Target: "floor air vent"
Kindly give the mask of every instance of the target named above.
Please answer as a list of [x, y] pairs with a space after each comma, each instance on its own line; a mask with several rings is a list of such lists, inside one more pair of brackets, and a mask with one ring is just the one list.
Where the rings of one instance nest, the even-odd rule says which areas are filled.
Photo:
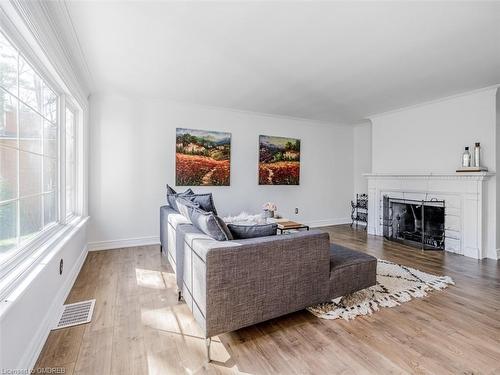
[[87, 323], [91, 321], [92, 316], [95, 303], [95, 299], [83, 301], [71, 304], [64, 305], [63, 311], [59, 320], [59, 321], [53, 329], [57, 329], [69, 327]]

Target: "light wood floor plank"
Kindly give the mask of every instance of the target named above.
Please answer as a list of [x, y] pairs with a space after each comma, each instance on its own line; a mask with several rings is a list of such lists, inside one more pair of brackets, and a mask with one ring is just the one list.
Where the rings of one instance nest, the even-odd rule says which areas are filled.
[[200, 330], [186, 305], [177, 301], [175, 289], [175, 277], [167, 261], [161, 257], [157, 246], [146, 246], [89, 253], [66, 303], [93, 298], [97, 299], [93, 321], [89, 324], [51, 332], [37, 363], [36, 367], [64, 367], [67, 374], [338, 374], [458, 374], [500, 374], [500, 266], [498, 262], [487, 260], [480, 261], [437, 251], [425, 252], [368, 235], [361, 229], [351, 229], [348, 225], [323, 228], [330, 233], [331, 241], [371, 254], [377, 257], [435, 274], [448, 275], [454, 278], [456, 285], [394, 308], [381, 310], [373, 315], [360, 317], [352, 321], [318, 319], [307, 312], [302, 311], [220, 336], [214, 339], [212, 353], [215, 360], [208, 365], [205, 361], [205, 344]]

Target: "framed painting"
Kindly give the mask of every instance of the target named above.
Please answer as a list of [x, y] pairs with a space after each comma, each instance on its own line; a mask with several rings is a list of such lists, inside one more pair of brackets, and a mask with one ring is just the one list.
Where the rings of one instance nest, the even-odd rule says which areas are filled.
[[259, 137], [259, 185], [299, 185], [300, 179], [300, 139], [261, 135]]
[[180, 128], [176, 128], [176, 186], [230, 186], [230, 180], [231, 133]]

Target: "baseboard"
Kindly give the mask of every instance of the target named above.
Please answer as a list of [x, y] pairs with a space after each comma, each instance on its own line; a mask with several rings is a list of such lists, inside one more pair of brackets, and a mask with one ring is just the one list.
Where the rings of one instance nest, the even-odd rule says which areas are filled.
[[143, 237], [126, 239], [105, 241], [93, 242], [88, 243], [88, 250], [91, 251], [107, 250], [112, 249], [139, 246], [156, 245], [160, 244], [160, 239], [157, 235], [152, 237]]
[[350, 224], [352, 219], [348, 218], [339, 218], [335, 219], [329, 219], [321, 220], [309, 221], [305, 223], [311, 227], [321, 227], [328, 226], [346, 224]]
[[[104, 241], [92, 242], [88, 243], [88, 251], [97, 251], [139, 246], [158, 245], [160, 244], [160, 238], [157, 236], [153, 236], [151, 237], [144, 237], [125, 239]], [[334, 225], [347, 224], [351, 223], [351, 218], [339, 218], [337, 219], [332, 219], [320, 220], [305, 222], [311, 227], [321, 227]]]
[[[88, 251], [97, 251], [139, 246], [158, 245], [160, 244], [160, 238], [157, 236], [153, 236], [151, 237], [144, 237], [125, 239], [114, 240], [93, 242], [88, 243]], [[321, 227], [334, 225], [347, 224], [351, 223], [351, 218], [338, 218], [336, 219], [332, 219], [309, 221], [305, 223], [311, 227]]]
[[27, 368], [31, 371], [34, 367], [51, 330], [54, 326], [57, 318], [59, 318], [60, 311], [82, 267], [88, 253], [86, 245], [82, 250], [80, 255], [70, 271], [66, 280], [62, 285], [53, 302], [50, 309], [46, 314], [43, 321], [30, 344], [30, 349], [25, 352], [26, 353], [21, 362], [21, 364], [26, 363], [28, 367], [23, 366], [19, 368]]

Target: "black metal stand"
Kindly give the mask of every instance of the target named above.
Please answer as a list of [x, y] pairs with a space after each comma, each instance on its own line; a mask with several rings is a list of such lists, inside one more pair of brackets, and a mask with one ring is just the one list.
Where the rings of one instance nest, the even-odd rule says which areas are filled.
[[367, 229], [368, 213], [368, 198], [367, 194], [356, 194], [356, 200], [351, 200], [351, 210], [352, 208], [351, 217], [352, 221], [351, 228], [355, 223], [357, 228], [359, 222], [365, 223], [365, 230]]

